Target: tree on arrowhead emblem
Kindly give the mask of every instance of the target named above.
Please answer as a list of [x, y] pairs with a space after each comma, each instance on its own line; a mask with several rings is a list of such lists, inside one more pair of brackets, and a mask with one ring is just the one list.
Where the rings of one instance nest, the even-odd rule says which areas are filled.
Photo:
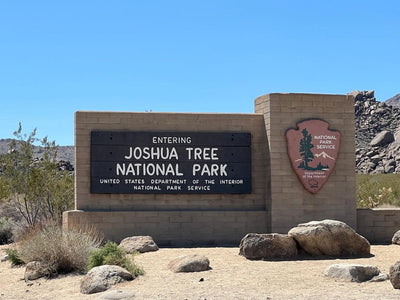
[[298, 168], [304, 169], [307, 170], [311, 170], [311, 169], [308, 164], [310, 162], [313, 160], [314, 156], [311, 150], [314, 146], [311, 142], [312, 136], [308, 132], [306, 128], [302, 129], [303, 139], [300, 140], [300, 147], [299, 152], [300, 150], [300, 156], [304, 157]]

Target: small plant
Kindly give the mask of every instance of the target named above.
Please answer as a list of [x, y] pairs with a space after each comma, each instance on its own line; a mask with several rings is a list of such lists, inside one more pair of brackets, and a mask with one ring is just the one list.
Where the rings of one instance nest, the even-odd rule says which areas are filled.
[[92, 252], [89, 258], [89, 263], [88, 270], [94, 267], [102, 265], [116, 265], [120, 266], [124, 268], [131, 273], [133, 277], [136, 277], [144, 274], [144, 271], [131, 261], [123, 249], [119, 248], [117, 244], [113, 242], [109, 241], [103, 246], [97, 249]]
[[392, 190], [389, 186], [389, 188], [384, 187], [380, 189], [378, 189], [377, 193], [375, 193], [370, 196], [369, 196], [367, 200], [363, 200], [365, 199], [360, 200], [360, 205], [363, 207], [374, 208], [379, 206], [383, 204], [383, 202], [387, 203], [391, 203], [391, 198], [393, 197]]
[[8, 255], [12, 266], [19, 266], [25, 264], [25, 262], [21, 259], [20, 254], [16, 249], [12, 249], [10, 248], [5, 250], [7, 255]]

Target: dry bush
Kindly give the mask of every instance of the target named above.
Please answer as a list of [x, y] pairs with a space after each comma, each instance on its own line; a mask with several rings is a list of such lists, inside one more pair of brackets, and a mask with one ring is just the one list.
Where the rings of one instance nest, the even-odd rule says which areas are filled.
[[86, 271], [89, 256], [92, 250], [100, 245], [101, 239], [97, 233], [93, 228], [73, 229], [63, 232], [61, 228], [57, 225], [47, 225], [49, 226], [34, 229], [23, 237], [19, 244], [18, 250], [20, 254], [21, 259], [26, 263], [33, 261], [40, 261], [43, 265], [49, 278], [60, 273], [78, 272], [82, 273]]

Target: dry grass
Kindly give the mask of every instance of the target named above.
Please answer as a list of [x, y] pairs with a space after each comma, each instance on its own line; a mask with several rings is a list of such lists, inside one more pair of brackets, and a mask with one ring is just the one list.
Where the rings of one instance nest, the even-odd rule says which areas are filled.
[[34, 230], [24, 236], [18, 244], [17, 250], [20, 254], [20, 258], [26, 263], [33, 261], [39, 261], [43, 264], [47, 274], [50, 277], [60, 273], [77, 272], [85, 272], [87, 267], [89, 255], [92, 250], [99, 246], [101, 241], [95, 231], [84, 229], [80, 230], [76, 229], [65, 232], [57, 225], [50, 225], [45, 227]]
[[387, 207], [400, 207], [400, 174], [376, 174], [372, 175], [368, 174], [356, 174], [356, 189], [357, 207], [362, 208]]

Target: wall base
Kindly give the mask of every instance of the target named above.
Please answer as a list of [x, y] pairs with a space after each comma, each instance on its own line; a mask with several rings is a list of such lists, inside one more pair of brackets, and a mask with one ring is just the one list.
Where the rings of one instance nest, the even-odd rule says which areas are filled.
[[378, 208], [373, 209], [357, 209], [357, 232], [366, 238], [372, 243], [377, 244], [390, 244], [394, 233], [400, 230], [400, 208], [392, 208], [388, 209]]
[[192, 246], [231, 245], [238, 246], [241, 240], [246, 234], [251, 232], [262, 233], [268, 233], [267, 223], [268, 217], [266, 211], [111, 211], [88, 211], [75, 210], [63, 212], [63, 229], [65, 230], [86, 225], [92, 225], [104, 235], [104, 240], [110, 240], [119, 242], [127, 236], [148, 235], [152, 236], [156, 243], [161, 246]]

